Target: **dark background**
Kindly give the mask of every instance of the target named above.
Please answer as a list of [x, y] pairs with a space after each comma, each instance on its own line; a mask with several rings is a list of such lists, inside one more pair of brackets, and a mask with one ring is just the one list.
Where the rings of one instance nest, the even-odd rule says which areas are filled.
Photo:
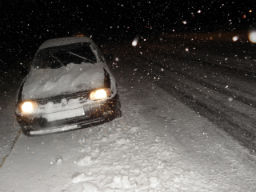
[[[70, 36], [81, 33], [91, 37], [100, 45], [106, 42], [113, 42], [118, 43], [124, 41], [130, 41], [136, 36], [140, 36], [148, 38], [156, 37], [164, 33], [184, 33], [197, 32], [232, 31], [247, 30], [254, 27], [256, 12], [256, 6], [254, 1], [236, 1], [216, 0], [190, 1], [192, 0], [155, 1], [151, 0], [145, 1], [126, 0], [116, 1], [101, 1], [97, 0], [91, 1], [76, 0], [70, 1], [18, 0], [2, 0], [0, 3], [0, 57], [1, 73], [11, 70], [15, 70], [23, 73], [37, 48], [46, 39], [65, 36]], [[183, 24], [185, 20], [188, 24]]]

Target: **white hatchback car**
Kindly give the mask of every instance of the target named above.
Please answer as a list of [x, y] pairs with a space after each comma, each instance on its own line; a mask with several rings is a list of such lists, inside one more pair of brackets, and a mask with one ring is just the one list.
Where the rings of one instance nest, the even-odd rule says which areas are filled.
[[107, 65], [104, 57], [98, 48], [92, 40], [86, 37], [69, 37], [48, 40], [41, 45], [36, 53], [30, 70], [28, 74], [22, 82], [18, 92], [17, 101], [16, 114], [17, 120], [21, 127], [24, 135], [37, 135], [71, 130], [81, 128], [111, 120], [116, 117], [121, 116], [120, 105], [115, 78], [112, 74]]

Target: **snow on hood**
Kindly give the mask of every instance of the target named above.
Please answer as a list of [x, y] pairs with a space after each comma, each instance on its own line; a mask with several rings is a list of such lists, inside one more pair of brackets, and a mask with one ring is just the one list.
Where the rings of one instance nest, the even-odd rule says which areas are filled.
[[49, 69], [51, 68], [43, 69], [33, 69], [29, 74], [27, 79], [24, 84], [22, 94], [22, 99], [32, 99], [45, 98], [58, 95], [65, 93], [70, 93], [79, 91], [84, 90], [88, 90], [101, 87], [104, 85], [104, 70], [102, 65], [98, 63], [92, 64], [88, 63], [84, 63], [78, 64], [71, 63], [66, 66], [56, 69]]

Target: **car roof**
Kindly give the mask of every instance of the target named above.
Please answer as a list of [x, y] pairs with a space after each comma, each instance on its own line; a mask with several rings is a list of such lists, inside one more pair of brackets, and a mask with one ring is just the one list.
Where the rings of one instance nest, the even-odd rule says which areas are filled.
[[82, 42], [86, 42], [93, 43], [93, 42], [90, 38], [86, 37], [64, 37], [62, 38], [56, 38], [47, 40], [43, 43], [41, 45], [39, 48], [39, 50], [51, 47], [53, 47], [65, 45], [76, 43]]

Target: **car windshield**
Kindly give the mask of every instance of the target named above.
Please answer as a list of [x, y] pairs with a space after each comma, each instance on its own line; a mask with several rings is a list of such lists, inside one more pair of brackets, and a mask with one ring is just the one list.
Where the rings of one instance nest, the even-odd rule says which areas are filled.
[[96, 63], [96, 58], [89, 45], [89, 43], [76, 43], [72, 44], [61, 46], [52, 47], [43, 49], [38, 52], [33, 62], [33, 67], [36, 68], [51, 68], [55, 69], [60, 67], [65, 66], [70, 63], [79, 64], [83, 62], [88, 62], [92, 64]]

